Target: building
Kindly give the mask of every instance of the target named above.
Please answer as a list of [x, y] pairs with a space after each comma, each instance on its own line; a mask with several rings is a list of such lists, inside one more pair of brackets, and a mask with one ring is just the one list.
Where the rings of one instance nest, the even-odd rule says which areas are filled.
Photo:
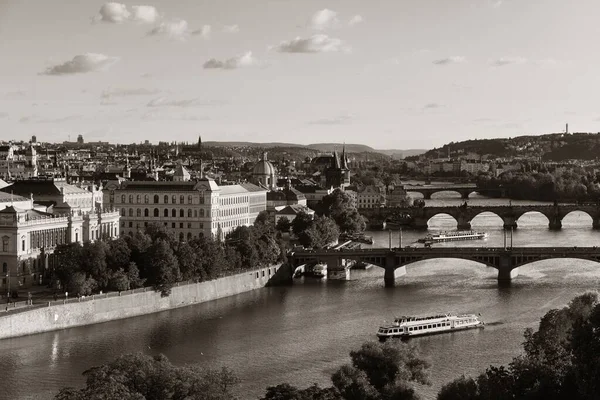
[[254, 166], [252, 171], [251, 182], [258, 186], [268, 189], [272, 189], [276, 188], [277, 178], [277, 173], [276, 169], [272, 163], [267, 159], [267, 154], [268, 153], [264, 152], [262, 157]]
[[68, 204], [71, 208], [80, 210], [83, 212], [89, 212], [95, 209], [102, 208], [103, 200], [102, 187], [96, 188], [94, 184], [80, 186], [69, 184], [64, 178], [35, 178], [37, 179], [17, 180], [13, 184], [0, 189], [5, 193], [10, 193], [21, 196], [26, 198], [33, 197], [36, 203], [49, 205]]
[[385, 206], [386, 200], [385, 191], [383, 187], [372, 185], [365, 186], [361, 186], [356, 189], [356, 205], [358, 209], [373, 208], [377, 208]]
[[190, 181], [191, 177], [190, 173], [181, 165], [178, 165], [175, 170], [173, 176], [173, 181], [178, 182], [185, 182]]
[[131, 235], [153, 223], [162, 224], [170, 230], [181, 240], [188, 240], [201, 236], [224, 236], [238, 226], [253, 224], [260, 212], [266, 210], [267, 201], [266, 196], [267, 190], [250, 183], [235, 185], [218, 186], [212, 178], [205, 177], [197, 181], [138, 181], [108, 182], [104, 189], [104, 203], [119, 210], [121, 214], [121, 233]]
[[304, 205], [296, 204], [294, 205], [289, 205], [282, 208], [276, 212], [275, 217], [275, 223], [277, 224], [281, 218], [287, 218], [291, 223], [295, 219], [297, 215], [301, 213], [305, 213], [309, 215], [314, 218], [315, 211], [311, 209]]
[[386, 206], [392, 208], [401, 207], [405, 207], [410, 206], [412, 202], [410, 197], [409, 197], [407, 192], [404, 190], [402, 186], [397, 186], [387, 192], [386, 197]]
[[[68, 243], [94, 241], [103, 238], [110, 239], [119, 237], [119, 215], [118, 211], [96, 209], [85, 212], [78, 208], [71, 208], [66, 202], [53, 207], [36, 206], [32, 198], [28, 199], [12, 196], [11, 204], [0, 210], [0, 265], [2, 266], [0, 280], [0, 292], [9, 293], [35, 285], [47, 284], [51, 277], [52, 268], [55, 262], [53, 255], [54, 250], [57, 245]], [[0, 199], [6, 199], [9, 195], [2, 193]]]

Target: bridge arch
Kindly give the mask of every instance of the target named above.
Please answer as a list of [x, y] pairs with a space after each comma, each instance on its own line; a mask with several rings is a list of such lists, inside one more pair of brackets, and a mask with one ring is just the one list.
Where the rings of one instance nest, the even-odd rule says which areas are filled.
[[[491, 218], [496, 221], [497, 221], [498, 225], [502, 226], [505, 222], [503, 218], [499, 215], [496, 213], [492, 211], [480, 210], [482, 211], [477, 211], [472, 214], [471, 214], [469, 223], [473, 224], [473, 220], [474, 222], [479, 216], [479, 220], [483, 219], [484, 218]], [[489, 226], [491, 225], [486, 224], [482, 226]]]
[[[540, 211], [533, 210], [529, 210], [531, 211], [516, 212], [514, 216], [515, 220], [519, 225], [519, 226], [523, 225], [528, 226], [528, 222], [525, 222], [527, 220], [522, 220], [522, 217], [526, 215], [539, 217], [540, 215], [544, 217], [546, 221], [544, 223], [549, 224], [552, 219], [552, 216], [544, 213]], [[525, 223], [524, 225], [523, 223], [524, 221]]]
[[[591, 214], [586, 210], [580, 209], [573, 209], [564, 214], [560, 216], [561, 224], [561, 225], [566, 222], [569, 223], [571, 219], [578, 218], [572, 213], [578, 213], [583, 214], [583, 219], [586, 220], [585, 224], [589, 224], [589, 220], [590, 221], [592, 222], [592, 226], [595, 226], [594, 221], [598, 219], [598, 218]], [[581, 226], [582, 224], [577, 222], [576, 226]]]
[[431, 226], [430, 222], [434, 219], [439, 220], [437, 221], [442, 221], [444, 226], [449, 226], [455, 225], [456, 228], [459, 224], [459, 220], [458, 217], [447, 212], [440, 212], [430, 216], [427, 220], [427, 227]]
[[[460, 191], [456, 189], [441, 189], [436, 191], [432, 191], [430, 197], [432, 199], [440, 199], [457, 198], [457, 199], [461, 198], [465, 198], [465, 192], [467, 198], [470, 193], [467, 193], [469, 191]], [[458, 196], [451, 197], [442, 195], [444, 193], [448, 194], [450, 193], [455, 194]]]

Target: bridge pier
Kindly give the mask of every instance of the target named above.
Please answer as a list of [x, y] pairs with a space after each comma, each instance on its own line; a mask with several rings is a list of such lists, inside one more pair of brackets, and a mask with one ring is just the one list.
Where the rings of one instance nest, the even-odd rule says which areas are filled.
[[428, 222], [429, 218], [417, 217], [413, 217], [412, 224], [413, 229], [426, 230], [428, 229]]
[[384, 280], [385, 287], [394, 287], [396, 279], [404, 275], [406, 275], [406, 268], [407, 267], [404, 266], [396, 268], [390, 267], [386, 267], [385, 271]]
[[327, 280], [350, 280], [350, 269], [343, 264], [343, 260], [336, 257], [327, 257]]
[[511, 285], [510, 284], [513, 278], [516, 278], [519, 274], [519, 267], [511, 269], [509, 268], [502, 268], [498, 269], [498, 284], [501, 286]]
[[464, 199], [468, 199], [471, 192], [472, 191], [461, 191], [460, 194], [461, 194], [461, 198]]
[[558, 217], [552, 217], [554, 218], [549, 218], [549, 229], [552, 230], [560, 230], [562, 227], [562, 222], [560, 218]]
[[503, 226], [505, 230], [517, 229], [518, 226], [517, 222], [515, 218], [511, 216], [505, 216], [507, 217], [502, 217], [504, 224]]
[[457, 220], [457, 229], [460, 230], [471, 230], [471, 225], [470, 221], [465, 218], [459, 217]]
[[430, 200], [432, 195], [432, 193], [430, 192], [424, 192], [423, 195], [425, 200]]

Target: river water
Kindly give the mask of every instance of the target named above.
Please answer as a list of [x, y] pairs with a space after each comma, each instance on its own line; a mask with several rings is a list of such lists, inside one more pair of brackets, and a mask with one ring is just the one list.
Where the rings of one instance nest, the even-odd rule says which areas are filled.
[[[438, 259], [408, 265], [406, 276], [399, 278], [395, 288], [384, 288], [383, 271], [377, 267], [362, 271], [352, 271], [352, 280], [348, 282], [319, 281], [301, 278], [293, 286], [267, 288], [203, 304], [125, 320], [0, 341], [0, 399], [50, 399], [62, 385], [83, 385], [82, 371], [128, 352], [163, 353], [174, 363], [217, 367], [226, 365], [233, 368], [242, 380], [237, 393], [244, 399], [257, 399], [267, 386], [287, 382], [302, 387], [315, 383], [328, 386], [331, 373], [349, 360], [349, 351], [358, 348], [364, 341], [375, 340], [377, 326], [399, 314], [424, 314], [450, 311], [480, 313], [487, 324], [485, 329], [412, 339], [431, 362], [432, 386], [418, 388], [426, 398], [434, 398], [441, 385], [463, 374], [477, 374], [488, 366], [506, 363], [519, 354], [525, 328], [537, 326], [540, 317], [550, 309], [564, 306], [576, 294], [600, 287], [600, 267], [592, 262], [562, 259], [541, 261], [521, 268], [519, 276], [509, 288], [497, 288], [496, 271], [473, 262], [452, 259]], [[585, 214], [572, 213], [565, 218], [562, 231], [548, 231], [548, 221], [541, 214], [529, 213], [521, 218], [512, 238], [514, 246], [600, 246], [600, 232], [592, 230], [592, 219]], [[504, 239], [501, 219], [491, 214], [481, 214], [472, 221], [473, 228], [484, 230], [491, 235], [486, 241], [455, 242], [449, 246], [502, 246]], [[457, 225], [451, 217], [438, 216], [430, 221], [430, 231], [453, 229]], [[424, 232], [404, 231], [403, 246], [416, 241]], [[373, 232], [377, 246], [388, 246], [388, 232]], [[507, 204], [505, 200], [471, 198], [469, 204]], [[431, 199], [430, 205], [461, 204], [461, 199]], [[397, 246], [399, 238], [395, 231], [392, 246]]]

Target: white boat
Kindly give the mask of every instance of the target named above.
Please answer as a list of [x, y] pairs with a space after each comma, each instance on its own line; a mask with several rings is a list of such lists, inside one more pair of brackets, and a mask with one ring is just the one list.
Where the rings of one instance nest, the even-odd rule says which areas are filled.
[[484, 322], [480, 320], [478, 315], [472, 314], [453, 314], [447, 313], [438, 315], [417, 317], [415, 316], [404, 316], [396, 318], [392, 324], [379, 327], [377, 334], [380, 341], [384, 341], [389, 338], [398, 338], [407, 339], [411, 337], [420, 336], [469, 329], [484, 327]]
[[313, 276], [317, 278], [326, 278], [327, 276], [327, 265], [323, 264], [316, 264], [312, 269], [312, 276]]
[[442, 232], [438, 234], [428, 234], [425, 238], [419, 239], [419, 242], [424, 243], [433, 243], [450, 241], [467, 240], [485, 239], [489, 237], [488, 233], [482, 232], [478, 232], [471, 230], [466, 231], [462, 231]]

